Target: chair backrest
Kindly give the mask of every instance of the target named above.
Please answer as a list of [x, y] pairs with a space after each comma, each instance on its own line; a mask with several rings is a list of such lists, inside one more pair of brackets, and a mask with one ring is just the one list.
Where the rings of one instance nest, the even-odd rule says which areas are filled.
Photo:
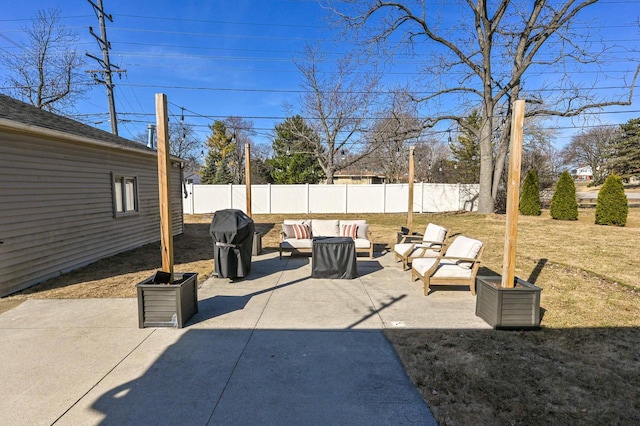
[[[444, 256], [447, 257], [452, 257], [476, 259], [483, 245], [483, 243], [479, 240], [460, 235], [458, 235], [447, 249]], [[473, 266], [473, 262], [458, 262], [457, 264], [462, 267], [469, 269]]]
[[426, 228], [423, 238], [423, 241], [432, 242], [437, 242], [444, 243], [447, 233], [447, 229], [441, 226], [431, 223], [429, 223]]

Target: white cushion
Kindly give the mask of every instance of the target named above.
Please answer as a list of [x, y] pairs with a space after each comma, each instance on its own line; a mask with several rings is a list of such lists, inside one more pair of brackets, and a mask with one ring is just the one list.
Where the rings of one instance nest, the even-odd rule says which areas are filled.
[[415, 244], [407, 243], [400, 243], [394, 245], [394, 252], [395, 252], [399, 255], [405, 257], [410, 251], [414, 245]]
[[426, 229], [423, 237], [423, 241], [427, 241], [444, 242], [446, 234], [446, 228], [430, 223]]
[[[432, 276], [437, 277], [470, 278], [472, 271], [468, 268], [457, 264], [452, 261], [441, 260], [435, 272]], [[437, 259], [435, 258], [417, 258], [413, 260], [412, 267], [414, 269], [422, 276], [433, 266]]]
[[340, 236], [339, 227], [339, 220], [321, 220], [313, 219], [311, 225], [312, 234], [314, 237], [321, 236]]
[[424, 276], [424, 275], [429, 268], [431, 268], [436, 261], [436, 258], [418, 258], [413, 260], [412, 264], [412, 268], [416, 270], [420, 275]]
[[355, 243], [355, 247], [358, 248], [369, 248], [371, 247], [371, 243], [369, 240], [360, 238], [356, 238], [354, 241]]
[[394, 251], [399, 255], [403, 257], [411, 257], [415, 256], [424, 257], [438, 257], [440, 253], [438, 250], [431, 249], [423, 250], [432, 246], [431, 244], [426, 245], [418, 244], [404, 243], [394, 244]]
[[[483, 245], [481, 241], [460, 235], [461, 236], [456, 237], [450, 246], [448, 247], [444, 256], [453, 257], [470, 258], [475, 259]], [[471, 268], [472, 263], [468, 262], [458, 262], [459, 265], [466, 268]]]
[[299, 249], [303, 248], [308, 249], [312, 248], [312, 240], [310, 239], [300, 239], [290, 238], [282, 241], [282, 247], [285, 248], [294, 248]]

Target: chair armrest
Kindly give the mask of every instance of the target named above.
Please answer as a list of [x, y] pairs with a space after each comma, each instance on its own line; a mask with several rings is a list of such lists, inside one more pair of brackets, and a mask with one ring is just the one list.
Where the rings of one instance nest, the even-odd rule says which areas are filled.
[[401, 240], [400, 243], [410, 243], [414, 242], [419, 243], [417, 242], [422, 242], [423, 235], [419, 234], [417, 235], [403, 235]]
[[438, 258], [438, 262], [441, 260], [453, 260], [465, 262], [476, 263], [481, 263], [481, 262], [480, 258], [471, 258], [459, 257], [447, 256], [443, 256]]

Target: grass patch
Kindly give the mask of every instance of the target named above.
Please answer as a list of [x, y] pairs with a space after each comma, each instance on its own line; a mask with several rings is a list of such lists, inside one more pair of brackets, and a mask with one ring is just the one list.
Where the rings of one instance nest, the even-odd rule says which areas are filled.
[[[640, 209], [630, 209], [627, 227], [595, 226], [594, 209], [581, 209], [577, 221], [558, 221], [551, 219], [547, 209], [539, 216], [519, 216], [516, 275], [541, 286], [542, 329], [534, 332], [386, 329], [385, 334], [395, 347], [409, 375], [442, 424], [640, 424], [640, 268], [636, 262], [640, 237]], [[31, 298], [136, 297], [135, 285], [161, 267], [160, 246], [156, 243], [100, 261], [2, 300], [17, 301]], [[423, 231], [429, 222], [435, 222], [459, 233], [483, 240], [486, 244], [481, 274], [501, 273], [505, 225], [504, 215], [451, 214], [418, 214], [414, 216], [414, 230]], [[176, 272], [198, 272], [202, 281], [212, 273], [213, 246], [208, 231], [212, 215], [185, 216], [185, 233], [174, 239]], [[359, 214], [355, 215], [310, 215], [311, 218], [367, 218], [377, 251], [389, 250], [396, 241], [396, 233], [406, 222], [406, 214]], [[305, 215], [255, 215], [256, 229], [263, 233], [263, 248], [276, 251], [279, 239], [280, 224], [285, 217], [301, 217]]]

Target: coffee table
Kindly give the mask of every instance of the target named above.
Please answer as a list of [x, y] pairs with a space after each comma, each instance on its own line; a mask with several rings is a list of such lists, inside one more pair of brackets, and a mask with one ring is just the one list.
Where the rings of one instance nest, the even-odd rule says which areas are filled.
[[351, 237], [314, 237], [312, 244], [312, 278], [351, 279], [358, 277], [356, 257], [355, 243]]

